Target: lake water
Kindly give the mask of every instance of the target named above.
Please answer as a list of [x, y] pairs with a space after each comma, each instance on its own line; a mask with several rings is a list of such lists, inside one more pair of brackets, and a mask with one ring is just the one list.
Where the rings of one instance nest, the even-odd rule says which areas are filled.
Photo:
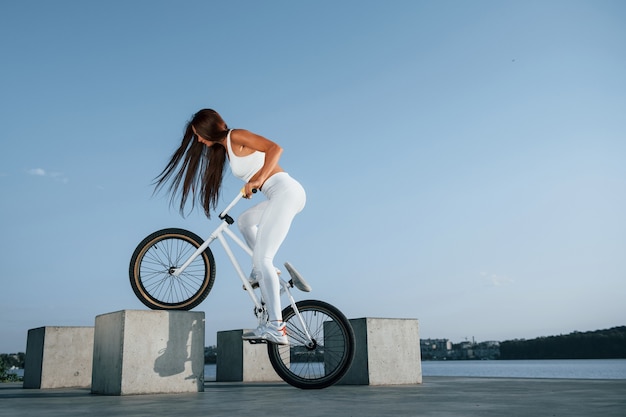
[[490, 377], [537, 378], [597, 379], [626, 379], [626, 359], [612, 359], [608, 360], [503, 360], [481, 361], [422, 361], [422, 372], [424, 376], [455, 376]]
[[[424, 377], [435, 376], [482, 377], [533, 378], [597, 379], [626, 379], [626, 359], [618, 359], [598, 360], [503, 360], [481, 361], [422, 361], [422, 373]], [[205, 365], [205, 381], [215, 381], [216, 375], [216, 365]]]
[[[614, 359], [602, 360], [596, 359], [594, 360], [499, 360], [477, 361], [422, 361], [422, 372], [424, 377], [433, 376], [476, 377], [530, 378], [555, 378], [578, 379], [626, 379], [626, 359]], [[216, 381], [216, 365], [205, 365], [205, 381]], [[23, 377], [23, 369], [13, 371]]]

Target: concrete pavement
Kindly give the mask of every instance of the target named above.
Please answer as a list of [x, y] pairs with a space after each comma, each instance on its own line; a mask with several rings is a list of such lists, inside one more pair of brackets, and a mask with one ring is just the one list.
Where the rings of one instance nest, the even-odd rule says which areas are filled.
[[424, 377], [422, 385], [380, 386], [335, 386], [322, 390], [300, 390], [283, 383], [227, 383], [205, 382], [205, 392], [178, 394], [110, 396], [92, 395], [89, 389], [23, 389], [21, 383], [0, 383], [0, 416], [57, 417], [83, 416], [94, 417], [127, 416], [259, 416], [355, 416], [363, 417], [372, 416], [479, 416], [528, 417], [581, 416], [626, 417], [626, 380], [522, 379], [504, 378], [442, 377]]

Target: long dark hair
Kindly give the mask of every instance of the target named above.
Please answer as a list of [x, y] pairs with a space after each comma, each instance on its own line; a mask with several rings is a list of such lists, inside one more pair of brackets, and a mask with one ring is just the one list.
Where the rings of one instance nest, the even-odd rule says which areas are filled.
[[180, 203], [179, 210], [182, 216], [186, 216], [184, 210], [190, 190], [192, 194], [192, 210], [195, 205], [196, 198], [201, 203], [206, 216], [210, 218], [210, 212], [211, 208], [215, 209], [218, 201], [223, 174], [225, 168], [226, 152], [225, 145], [215, 144], [209, 147], [198, 141], [193, 131], [194, 127], [199, 135], [210, 141], [221, 141], [225, 139], [228, 132], [227, 125], [216, 111], [211, 109], [204, 109], [197, 112], [187, 124], [181, 144], [173, 154], [165, 169], [154, 179], [155, 193], [160, 189], [171, 179], [168, 191], [171, 195], [171, 203], [173, 203], [180, 189]]

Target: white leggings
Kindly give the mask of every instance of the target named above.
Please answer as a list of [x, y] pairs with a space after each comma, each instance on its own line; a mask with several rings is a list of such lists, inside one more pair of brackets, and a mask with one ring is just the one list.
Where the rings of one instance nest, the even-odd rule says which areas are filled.
[[262, 191], [267, 199], [242, 213], [238, 219], [238, 226], [247, 243], [253, 251], [253, 272], [258, 280], [262, 295], [266, 305], [270, 321], [282, 321], [282, 312], [280, 298], [280, 286], [277, 271], [273, 264], [273, 260], [277, 252], [287, 235], [293, 219], [304, 207], [306, 200], [306, 194], [301, 184], [284, 172], [280, 172], [273, 175], [263, 184]]

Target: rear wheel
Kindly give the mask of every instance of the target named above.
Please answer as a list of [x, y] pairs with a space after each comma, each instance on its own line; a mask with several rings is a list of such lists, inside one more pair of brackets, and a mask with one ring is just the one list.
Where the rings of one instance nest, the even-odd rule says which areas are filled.
[[213, 285], [215, 278], [215, 265], [213, 255], [209, 248], [202, 253], [178, 276], [173, 276], [173, 271], [182, 265], [202, 244], [203, 240], [192, 232], [182, 229], [171, 228], [161, 230], [153, 233], [144, 239], [137, 247], [132, 255], [129, 270], [131, 287], [136, 295], [143, 304], [152, 309], [190, 310], [200, 304], [208, 295]]
[[[328, 387], [339, 381], [348, 370], [354, 357], [355, 341], [353, 330], [347, 318], [335, 307], [325, 302], [314, 300], [306, 300], [295, 303], [305, 326], [290, 305], [282, 311], [283, 320], [286, 324], [289, 345], [268, 344], [268, 355], [273, 368], [282, 379], [293, 386], [304, 389], [319, 389]], [[307, 337], [307, 331], [310, 336], [312, 340]]]

